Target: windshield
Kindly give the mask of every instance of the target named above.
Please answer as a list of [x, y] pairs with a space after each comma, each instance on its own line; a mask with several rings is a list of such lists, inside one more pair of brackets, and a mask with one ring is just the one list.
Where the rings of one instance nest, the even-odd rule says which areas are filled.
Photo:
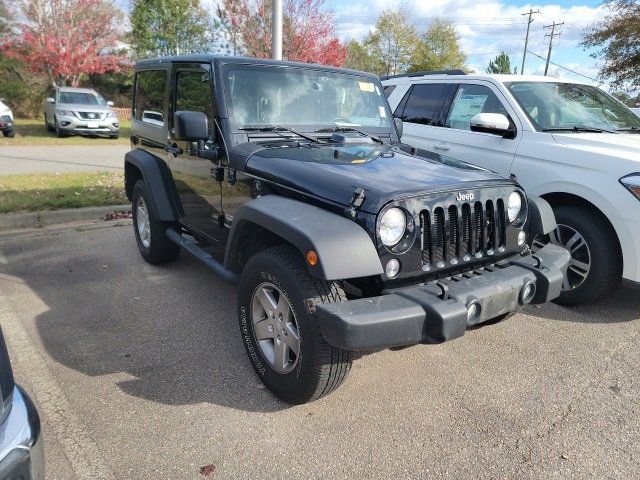
[[586, 85], [555, 82], [508, 82], [507, 86], [536, 128], [542, 130], [591, 128], [607, 130], [619, 130], [640, 129], [640, 118], [636, 116], [612, 97], [596, 87]]
[[64, 104], [73, 104], [92, 105], [105, 106], [107, 103], [105, 99], [99, 95], [91, 93], [83, 92], [59, 92], [59, 103]]
[[368, 77], [303, 68], [229, 64], [223, 67], [223, 85], [226, 104], [233, 129], [274, 125], [288, 125], [302, 130], [311, 131], [318, 127], [339, 126], [361, 127], [374, 130], [390, 129], [391, 125], [384, 95], [378, 82]]

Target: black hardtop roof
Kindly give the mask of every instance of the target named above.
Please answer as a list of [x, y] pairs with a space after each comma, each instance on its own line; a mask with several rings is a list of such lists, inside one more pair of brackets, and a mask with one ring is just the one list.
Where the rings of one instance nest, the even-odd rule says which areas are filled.
[[380, 79], [376, 74], [349, 69], [317, 64], [266, 59], [250, 57], [238, 57], [209, 54], [198, 54], [196, 55], [188, 55], [166, 56], [141, 60], [136, 63], [136, 68], [140, 66], [148, 66], [156, 64], [161, 64], [183, 62], [204, 62], [208, 63], [212, 62], [245, 64], [266, 65], [272, 65], [294, 67], [302, 67], [311, 68], [340, 73], [356, 74], [374, 79]]

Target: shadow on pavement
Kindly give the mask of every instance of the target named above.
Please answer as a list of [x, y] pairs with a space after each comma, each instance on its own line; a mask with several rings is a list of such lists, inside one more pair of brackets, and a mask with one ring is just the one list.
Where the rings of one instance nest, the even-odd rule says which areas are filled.
[[[138, 252], [129, 227], [98, 229], [83, 233], [66, 232], [56, 237], [49, 236], [0, 243], [0, 252], [8, 261], [0, 265], [0, 283], [10, 298], [25, 298], [15, 294], [20, 286], [3, 275], [20, 278], [28, 287], [45, 305], [46, 310], [35, 317], [36, 329], [48, 354], [58, 363], [92, 377], [113, 375], [113, 379], [101, 381], [112, 382], [129, 395], [168, 405], [186, 405], [209, 402], [235, 409], [251, 411], [275, 411], [289, 407], [264, 390], [257, 388], [258, 380], [246, 356], [237, 325], [235, 287], [219, 282], [214, 275], [184, 252], [176, 262], [161, 267], [145, 264]], [[17, 305], [17, 311], [29, 315], [29, 305]]]
[[628, 322], [640, 318], [640, 292], [629, 288], [620, 287], [608, 297], [594, 304], [572, 307], [564, 307], [553, 303], [539, 307], [529, 306], [524, 309], [524, 313], [552, 320], [571, 322], [590, 323], [599, 323], [603, 324]]

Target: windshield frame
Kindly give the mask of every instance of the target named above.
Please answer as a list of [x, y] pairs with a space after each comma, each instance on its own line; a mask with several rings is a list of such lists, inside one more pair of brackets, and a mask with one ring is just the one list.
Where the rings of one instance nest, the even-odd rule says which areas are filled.
[[[286, 63], [281, 64], [265, 63], [249, 61], [222, 61], [215, 67], [216, 77], [216, 85], [214, 94], [217, 101], [221, 106], [220, 111], [221, 119], [225, 119], [230, 133], [247, 135], [248, 131], [241, 128], [246, 126], [231, 120], [230, 105], [227, 105], [228, 97], [227, 87], [228, 83], [225, 80], [226, 71], [231, 68], [280, 69], [310, 70], [310, 71], [349, 77], [372, 83], [377, 86], [381, 94], [380, 98], [385, 110], [385, 114], [389, 125], [385, 127], [360, 125], [353, 126], [373, 135], [396, 135], [393, 116], [387, 99], [383, 92], [383, 87], [378, 77], [372, 74], [331, 67], [325, 67], [311, 64], [307, 65], [290, 64]], [[280, 122], [276, 125], [293, 129], [302, 133], [306, 133], [321, 137], [327, 136], [327, 134], [315, 132], [321, 128], [344, 126], [348, 124], [329, 122], [320, 122], [307, 124]], [[264, 125], [274, 125], [272, 122]], [[253, 126], [258, 124], [250, 124]]]
[[[557, 129], [557, 132], [564, 131], [571, 133], [574, 125], [579, 128], [601, 128], [614, 130], [622, 128], [640, 127], [640, 119], [621, 102], [611, 95], [595, 86], [576, 82], [552, 81], [548, 82], [544, 82], [525, 80], [504, 81], [505, 87], [521, 109], [533, 127], [535, 131], [540, 132], [551, 133]], [[638, 125], [627, 125], [623, 127], [619, 125], [610, 124], [606, 127], [602, 127], [602, 124], [591, 124], [567, 125], [568, 126], [552, 125], [544, 126], [539, 123], [532, 117], [519, 97], [512, 89], [513, 86], [522, 84], [537, 85], [535, 84], [566, 85], [578, 86], [588, 91], [594, 92], [598, 95], [603, 96], [617, 104], [622, 109], [626, 109], [631, 116], [629, 118], [638, 118]], [[624, 133], [625, 130], [613, 132], [616, 133]], [[572, 133], [580, 132], [578, 129]]]

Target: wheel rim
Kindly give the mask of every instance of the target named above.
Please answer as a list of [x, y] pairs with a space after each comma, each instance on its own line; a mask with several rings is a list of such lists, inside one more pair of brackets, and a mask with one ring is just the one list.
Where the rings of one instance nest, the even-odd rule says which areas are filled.
[[251, 316], [254, 334], [255, 338], [264, 357], [275, 371], [285, 374], [291, 372], [295, 367], [298, 361], [300, 349], [300, 337], [296, 318], [288, 299], [280, 289], [271, 283], [266, 282], [259, 285], [255, 290], [252, 296], [252, 307]]
[[145, 248], [149, 248], [151, 239], [150, 228], [150, 224], [148, 212], [146, 205], [143, 198], [139, 197], [137, 201], [136, 208], [136, 223], [140, 240], [142, 244]]
[[538, 237], [532, 242], [532, 249], [534, 252], [538, 250], [547, 243], [551, 243], [567, 249], [572, 256], [567, 269], [567, 274], [563, 282], [562, 289], [566, 291], [574, 289], [580, 286], [584, 283], [588, 276], [591, 266], [592, 259], [589, 247], [585, 239], [577, 230], [570, 226], [562, 224], [558, 224], [556, 229], [547, 236], [542, 239]]

